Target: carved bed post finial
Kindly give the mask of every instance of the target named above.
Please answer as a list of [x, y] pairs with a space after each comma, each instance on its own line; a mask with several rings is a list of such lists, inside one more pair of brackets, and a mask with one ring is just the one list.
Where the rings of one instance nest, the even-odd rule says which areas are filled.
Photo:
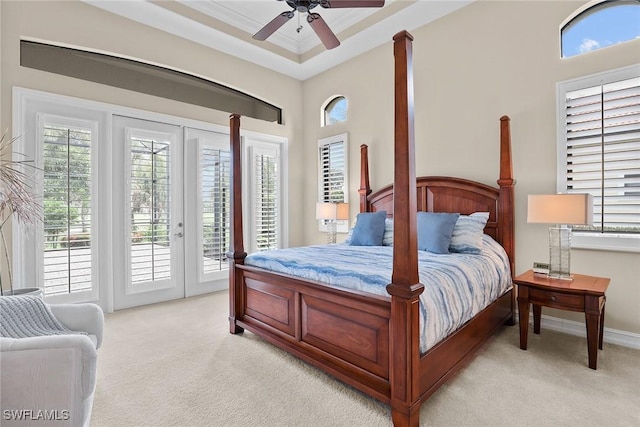
[[230, 332], [234, 334], [243, 332], [244, 329], [236, 324], [237, 316], [241, 313], [243, 308], [240, 271], [235, 269], [235, 265], [242, 265], [247, 254], [244, 250], [243, 241], [242, 200], [241, 157], [240, 115], [231, 113], [230, 118], [231, 191], [231, 209], [230, 228], [231, 226], [230, 250], [227, 254], [229, 265], [229, 287], [230, 309], [229, 322], [230, 320]]
[[511, 148], [510, 119], [507, 115], [503, 115], [500, 119], [500, 180], [498, 183], [499, 185], [503, 180], [505, 184], [514, 184], [513, 175]]
[[419, 296], [425, 288], [419, 283], [417, 243], [417, 203], [415, 165], [412, 57], [412, 37], [406, 30], [394, 35], [395, 77], [395, 114], [394, 207], [394, 238], [392, 283], [387, 286], [387, 291], [391, 296], [390, 345], [390, 380], [391, 397], [390, 401], [393, 422], [395, 426], [418, 426], [420, 405], [419, 374], [420, 355], [419, 346]]
[[360, 198], [360, 212], [368, 212], [370, 209], [370, 205], [368, 201], [368, 197], [372, 191], [370, 185], [369, 176], [368, 153], [368, 147], [365, 143], [360, 146], [361, 150], [361, 156], [360, 179], [360, 186], [359, 190]]

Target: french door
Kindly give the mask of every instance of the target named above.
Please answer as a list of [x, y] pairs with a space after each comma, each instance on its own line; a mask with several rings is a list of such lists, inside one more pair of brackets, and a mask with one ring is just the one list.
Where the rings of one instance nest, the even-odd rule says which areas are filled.
[[184, 297], [185, 293], [184, 278], [183, 160], [183, 140], [181, 127], [162, 123], [114, 115], [113, 125], [114, 189], [113, 193], [114, 257], [114, 310]]
[[[15, 89], [14, 99], [15, 134], [20, 135], [14, 146], [15, 154], [33, 160], [34, 194], [43, 202], [42, 220], [32, 227], [13, 226], [12, 278], [16, 288], [38, 286], [44, 289], [46, 301], [52, 303], [98, 302], [106, 312], [224, 289], [228, 286], [228, 262], [226, 258], [230, 242], [230, 183], [231, 165], [228, 128], [221, 126], [24, 89]], [[246, 248], [249, 252], [276, 248], [286, 241], [286, 168], [286, 139], [247, 131], [243, 138], [243, 168]]]
[[228, 288], [228, 261], [226, 255], [229, 250], [230, 238], [230, 216], [231, 210], [230, 197], [231, 164], [229, 134], [185, 127], [184, 131], [185, 149], [185, 221], [186, 225], [185, 232], [185, 290], [186, 296], [190, 296]]

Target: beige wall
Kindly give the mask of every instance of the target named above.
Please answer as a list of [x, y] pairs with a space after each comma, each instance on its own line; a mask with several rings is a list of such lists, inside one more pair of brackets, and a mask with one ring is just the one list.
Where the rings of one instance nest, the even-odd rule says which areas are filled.
[[[416, 133], [417, 175], [459, 175], [494, 185], [498, 175], [499, 116], [506, 114], [511, 117], [514, 169], [516, 180], [516, 274], [531, 267], [533, 261], [546, 261], [548, 250], [546, 225], [526, 224], [526, 199], [528, 194], [556, 192], [556, 82], [640, 62], [640, 39], [568, 59], [560, 59], [559, 34], [560, 23], [586, 2], [550, 1], [485, 1], [481, 0], [412, 32], [414, 38], [415, 131]], [[304, 127], [306, 169], [317, 170], [315, 148], [319, 138], [348, 131], [350, 140], [350, 195], [352, 219], [358, 211], [359, 163], [359, 145], [365, 143], [370, 145], [371, 180], [374, 189], [392, 182], [393, 134], [393, 55], [391, 42], [304, 82]], [[607, 327], [640, 334], [640, 254], [573, 249], [572, 268], [575, 272], [610, 277], [606, 318]], [[319, 107], [332, 94], [344, 94], [349, 100], [349, 117], [346, 123], [331, 128], [319, 128]], [[312, 214], [317, 195], [316, 183], [308, 179], [305, 199], [306, 243], [320, 243], [325, 238], [318, 231]], [[551, 315], [583, 322], [583, 314], [544, 310]]]
[[[289, 138], [289, 242], [290, 246], [324, 242], [324, 236], [318, 232], [313, 212], [317, 196], [316, 149], [317, 139], [348, 131], [350, 140], [350, 190], [352, 218], [357, 213], [359, 177], [359, 144], [369, 143], [373, 188], [392, 182], [393, 130], [393, 59], [391, 42], [302, 83], [266, 69], [108, 13], [80, 2], [0, 2], [0, 128], [5, 129], [11, 125], [11, 87], [20, 86], [226, 125], [229, 114], [38, 71], [19, 67], [19, 40], [21, 36], [111, 52], [185, 70], [240, 89], [283, 108], [284, 126], [244, 118], [242, 128]], [[640, 62], [640, 39], [563, 61], [559, 57], [558, 28], [562, 21], [585, 2], [479, 1], [414, 32], [415, 115], [417, 167], [418, 175], [460, 175], [492, 184], [497, 180], [498, 118], [507, 113], [512, 119], [514, 169], [517, 181], [516, 194], [517, 274], [529, 268], [533, 261], [547, 258], [546, 226], [526, 224], [526, 194], [555, 191], [555, 83], [563, 80]], [[640, 334], [640, 254], [573, 250], [573, 271], [612, 277], [605, 326]], [[350, 100], [348, 122], [328, 128], [319, 128], [320, 106], [330, 95], [343, 94]], [[583, 320], [579, 314], [552, 312], [554, 316]]]
[[[283, 126], [249, 118], [242, 118], [242, 128], [288, 138], [289, 174], [288, 194], [292, 201], [298, 200], [303, 189], [302, 146], [302, 82], [222, 53], [123, 18], [78, 1], [42, 2], [1, 2], [0, 4], [1, 18], [1, 69], [0, 124], [2, 129], [10, 128], [12, 120], [12, 87], [17, 86], [114, 104], [224, 125], [228, 125], [229, 112], [222, 112], [32, 69], [19, 67], [19, 39], [24, 37], [113, 53], [186, 71], [241, 90], [283, 108]], [[302, 224], [294, 220], [289, 226], [289, 239], [291, 244], [300, 245], [302, 241]], [[298, 206], [290, 204], [291, 212], [298, 212]]]

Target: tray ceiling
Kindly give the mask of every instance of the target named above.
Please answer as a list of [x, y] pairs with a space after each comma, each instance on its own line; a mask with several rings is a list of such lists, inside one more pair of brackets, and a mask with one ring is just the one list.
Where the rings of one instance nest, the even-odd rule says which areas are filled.
[[[327, 9], [318, 7], [313, 11], [320, 14], [341, 41], [341, 46], [327, 51], [306, 21], [306, 15], [297, 14], [266, 41], [255, 41], [250, 37], [280, 13], [291, 9], [285, 1], [269, 0], [188, 0], [154, 1], [139, 0], [131, 1], [85, 0], [88, 4], [257, 64], [300, 80], [304, 80], [382, 44], [390, 42], [394, 34], [402, 30], [411, 31], [470, 3], [475, 0], [387, 0], [383, 8]], [[296, 31], [300, 24], [302, 30]]]

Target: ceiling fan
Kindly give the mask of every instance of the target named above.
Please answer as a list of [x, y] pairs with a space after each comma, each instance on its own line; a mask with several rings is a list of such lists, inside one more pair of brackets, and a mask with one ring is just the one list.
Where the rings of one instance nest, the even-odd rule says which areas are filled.
[[380, 7], [384, 6], [385, 0], [285, 0], [292, 10], [284, 12], [277, 16], [254, 35], [253, 39], [264, 41], [272, 34], [292, 18], [295, 11], [302, 13], [307, 13], [307, 21], [327, 49], [332, 49], [340, 45], [340, 42], [324, 20], [318, 13], [311, 12], [312, 9], [318, 6], [325, 8], [349, 8]]

